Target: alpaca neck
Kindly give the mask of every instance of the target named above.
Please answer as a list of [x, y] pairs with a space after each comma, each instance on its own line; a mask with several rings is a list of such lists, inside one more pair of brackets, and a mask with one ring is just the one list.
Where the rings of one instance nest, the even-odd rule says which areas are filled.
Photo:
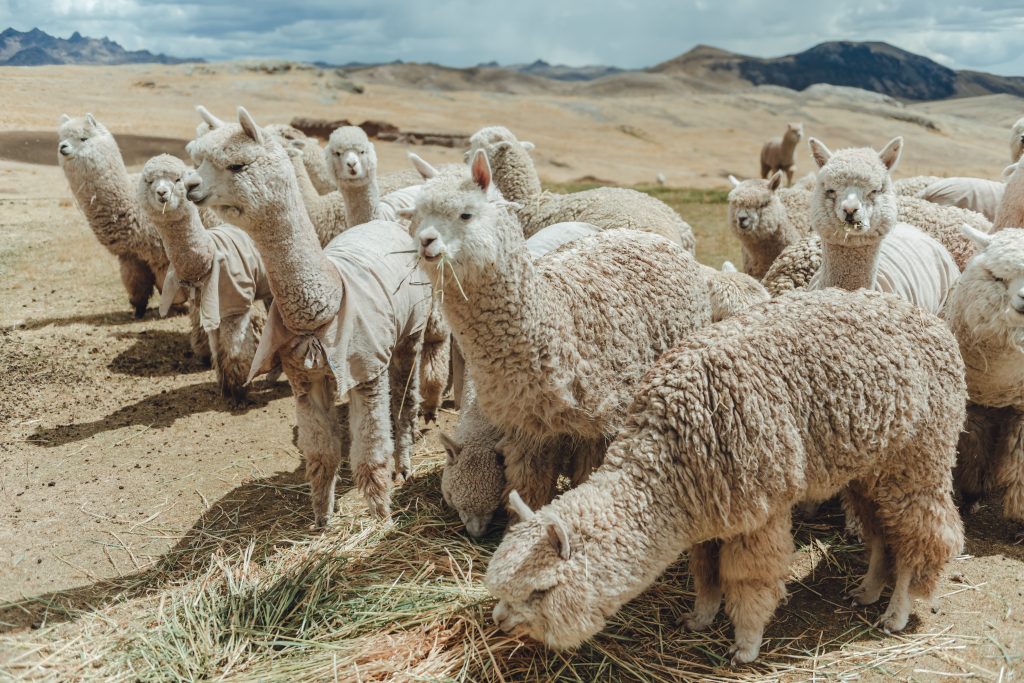
[[749, 244], [743, 242], [744, 272], [758, 279], [762, 279], [778, 256], [789, 244], [780, 235], [776, 235], [766, 240], [759, 240]]
[[794, 151], [799, 140], [796, 136], [784, 135], [781, 144], [781, 151], [784, 159], [792, 159]]
[[1002, 200], [1000, 201], [993, 224], [993, 233], [1008, 227], [1024, 227], [1024, 172], [1017, 168], [1007, 180]]
[[[458, 283], [449, 266], [444, 271], [428, 268], [436, 288], [443, 291], [444, 312], [457, 338], [483, 409], [492, 419], [499, 420], [498, 413], [519, 416], [506, 421], [528, 431], [545, 432], [544, 428], [533, 423], [535, 412], [572, 410], [571, 384], [579, 358], [573, 339], [565, 338], [574, 325], [566, 299], [551, 289], [548, 279], [537, 271], [521, 236], [520, 227], [503, 208], [494, 235], [501, 243], [494, 261], [471, 268], [459, 268]], [[493, 404], [509, 396], [516, 396], [515, 406]], [[538, 376], [546, 378], [542, 383], [535, 380]]]
[[344, 198], [347, 226], [351, 227], [369, 222], [374, 219], [379, 203], [379, 189], [375, 173], [371, 172], [368, 176], [366, 182], [361, 184], [350, 183], [343, 181], [339, 183], [340, 192]]
[[301, 202], [296, 180], [292, 177], [285, 177], [285, 191], [281, 200], [270, 204], [251, 225], [259, 225], [251, 234], [263, 258], [274, 299], [287, 328], [296, 333], [310, 333], [321, 327], [335, 317], [340, 309], [343, 287], [337, 272], [323, 252], [315, 230]]
[[201, 223], [198, 209], [188, 202], [186, 210], [172, 217], [150, 211], [150, 217], [159, 229], [167, 252], [179, 280], [189, 282], [197, 282], [207, 275], [212, 268], [216, 249], [214, 240]]
[[505, 145], [492, 152], [494, 181], [504, 198], [510, 201], [521, 203], [526, 202], [540, 195], [542, 188], [535, 166], [527, 151], [518, 145]]
[[64, 168], [70, 188], [90, 226], [104, 245], [108, 246], [122, 238], [130, 231], [137, 229], [139, 222], [136, 202], [128, 195], [130, 184], [129, 177], [119, 151], [114, 144], [105, 154], [71, 160]]
[[319, 200], [320, 194], [313, 183], [311, 178], [305, 165], [303, 157], [290, 155], [291, 162], [293, 167], [300, 192], [302, 198], [307, 207]]
[[822, 244], [821, 287], [835, 287], [847, 290], [874, 289], [881, 239], [856, 245], [852, 245], [822, 240]]

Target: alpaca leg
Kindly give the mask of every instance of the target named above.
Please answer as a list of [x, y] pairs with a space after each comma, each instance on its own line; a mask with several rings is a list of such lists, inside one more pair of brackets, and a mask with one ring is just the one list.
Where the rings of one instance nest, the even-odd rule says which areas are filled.
[[894, 480], [881, 480], [874, 496], [886, 544], [891, 551], [895, 568], [895, 582], [890, 602], [882, 618], [882, 625], [888, 632], [898, 632], [906, 626], [912, 605], [911, 596], [932, 597], [942, 571], [950, 559], [962, 550], [964, 541], [962, 521], [952, 499], [949, 471], [938, 474], [932, 482], [925, 477], [908, 478], [905, 474]]
[[771, 171], [771, 167], [763, 162], [761, 164], [761, 179], [767, 179]]
[[962, 510], [967, 514], [988, 488], [989, 465], [993, 460], [1001, 440], [1000, 436], [1002, 420], [996, 411], [972, 404], [968, 404], [966, 425], [964, 431], [960, 434], [957, 450], [957, 463], [953, 475], [962, 503]]
[[465, 394], [469, 381], [464, 359], [457, 343], [452, 338], [451, 345], [451, 366], [452, 388], [453, 399], [456, 409], [461, 409], [468, 398]]
[[411, 456], [415, 439], [417, 419], [419, 415], [420, 399], [419, 379], [420, 375], [420, 357], [413, 348], [395, 349], [390, 370], [390, 393], [394, 446], [394, 482], [399, 485], [405, 482], [411, 472]]
[[134, 256], [124, 255], [119, 256], [120, 274], [122, 282], [129, 296], [129, 301], [133, 309], [135, 319], [141, 319], [145, 314], [149, 299], [156, 284], [155, 276], [147, 264]]
[[693, 579], [696, 596], [693, 610], [684, 617], [684, 623], [687, 629], [695, 631], [708, 628], [712, 623], [719, 610], [723, 594], [720, 578], [719, 562], [721, 545], [718, 540], [697, 544], [691, 549], [689, 567]]
[[334, 493], [338, 467], [341, 457], [341, 442], [334, 399], [336, 390], [333, 377], [321, 375], [310, 380], [296, 381], [289, 377], [296, 400], [298, 432], [298, 445], [306, 460], [306, 477], [310, 485], [315, 525], [318, 529], [325, 527], [334, 511]]
[[889, 569], [886, 556], [885, 539], [877, 515], [874, 503], [865, 496], [862, 485], [856, 481], [851, 483], [842, 495], [842, 502], [848, 518], [847, 526], [855, 525], [869, 552], [868, 569], [856, 588], [849, 591], [849, 596], [856, 604], [864, 605], [874, 604], [879, 599], [888, 579]]
[[222, 395], [231, 398], [235, 406], [245, 402], [247, 394], [246, 380], [258, 345], [258, 324], [254, 321], [251, 309], [241, 315], [226, 317], [222, 319], [216, 335], [216, 367]]
[[735, 629], [734, 644], [730, 650], [733, 664], [752, 662], [757, 658], [763, 638], [764, 628], [786, 593], [785, 582], [794, 548], [792, 538], [789, 510], [768, 520], [764, 526], [754, 531], [725, 541], [721, 546], [719, 571], [725, 598], [725, 609]]
[[1016, 412], [1005, 425], [999, 446], [994, 475], [996, 487], [1002, 492], [1003, 512], [1004, 516], [1019, 523], [1024, 521], [1024, 415]]
[[349, 392], [349, 414], [351, 439], [350, 460], [353, 477], [356, 486], [363, 494], [373, 515], [384, 520], [390, 516], [390, 500], [392, 484], [390, 463], [394, 452], [392, 429], [391, 402], [388, 372], [383, 372], [378, 378], [357, 386]]
[[449, 382], [451, 343], [451, 333], [438, 307], [431, 311], [426, 324], [420, 366], [420, 384], [424, 415], [426, 423], [436, 421], [436, 410], [441, 406], [444, 394]]
[[[515, 490], [529, 507], [535, 510], [550, 502], [555, 496], [558, 471], [558, 460], [553, 452], [554, 443], [537, 445], [533, 440], [506, 436], [498, 445], [498, 449], [504, 455], [505, 467], [506, 487], [502, 497], [507, 501], [510, 492]], [[510, 523], [518, 518], [513, 510], [509, 508]]]
[[794, 172], [792, 166], [785, 168], [785, 172], [787, 179], [787, 187], [791, 187], [793, 183], [793, 176]]
[[206, 366], [211, 367], [214, 361], [215, 353], [208, 335], [200, 323], [200, 311], [198, 306], [190, 306], [188, 313], [190, 324], [190, 346], [196, 359]]

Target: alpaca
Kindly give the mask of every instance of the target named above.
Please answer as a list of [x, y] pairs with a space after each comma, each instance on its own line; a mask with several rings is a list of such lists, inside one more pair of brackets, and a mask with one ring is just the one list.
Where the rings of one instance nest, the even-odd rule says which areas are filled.
[[758, 655], [765, 627], [784, 594], [793, 549], [790, 512], [794, 504], [843, 492], [848, 509], [856, 515], [869, 553], [868, 571], [851, 596], [861, 605], [877, 602], [893, 569], [893, 593], [880, 624], [891, 633], [906, 627], [916, 597], [931, 597], [945, 564], [963, 548], [963, 527], [952, 499], [951, 471], [966, 398], [963, 364], [954, 337], [939, 319], [887, 293], [830, 291], [790, 293], [697, 332], [659, 359], [639, 386], [623, 427], [609, 447], [603, 464], [588, 480], [534, 513], [515, 494], [509, 495], [521, 521], [510, 528], [488, 565], [485, 584], [498, 601], [492, 616], [502, 631], [527, 634], [555, 649], [574, 647], [601, 630], [610, 616], [645, 589], [688, 548], [697, 596], [685, 625], [693, 630], [710, 627], [722, 603], [735, 629], [732, 663], [752, 662]]
[[803, 137], [803, 123], [788, 123], [785, 133], [780, 137], [773, 138], [763, 145], [760, 155], [761, 179], [767, 179], [769, 175], [781, 170], [787, 175], [787, 186], [792, 186], [795, 164], [794, 155], [796, 146]]
[[83, 118], [73, 119], [65, 114], [58, 129], [58, 160], [78, 205], [100, 243], [112, 254], [118, 258], [121, 278], [137, 320], [144, 316], [154, 287], [160, 292], [169, 263], [160, 235], [156, 228], [141, 215], [136, 197], [137, 177], [129, 176], [116, 141], [109, 131], [89, 113]]
[[822, 242], [822, 265], [809, 284], [810, 289], [833, 287], [850, 290], [862, 288], [893, 292], [935, 314], [940, 311], [950, 287], [960, 273], [956, 264], [942, 245], [912, 226], [896, 222], [897, 204], [889, 173], [899, 161], [903, 140], [895, 137], [880, 153], [867, 148], [840, 150], [834, 154], [819, 140], [809, 140], [813, 158], [820, 169], [811, 207], [813, 225]]
[[542, 190], [537, 171], [529, 154], [533, 143], [519, 141], [507, 128], [494, 126], [481, 129], [470, 138], [469, 159], [481, 150], [487, 152], [494, 174], [495, 184], [505, 199], [515, 204], [514, 210], [522, 228], [524, 236], [528, 238], [544, 227], [562, 222], [581, 222], [593, 224], [602, 229], [628, 228], [661, 235], [694, 253], [695, 241], [691, 226], [664, 202], [638, 191], [624, 188], [605, 187], [567, 194], [554, 193]]
[[980, 249], [950, 293], [943, 314], [957, 338], [966, 367], [969, 397], [967, 429], [961, 437], [956, 478], [967, 507], [986, 491], [993, 490], [1001, 494], [1004, 516], [1018, 525], [1018, 538], [1024, 537], [1024, 228], [1008, 228], [989, 236], [965, 225], [965, 234], [977, 242]]
[[148, 218], [159, 229], [171, 261], [164, 284], [159, 312], [165, 316], [180, 288], [188, 292], [192, 322], [191, 340], [194, 349], [203, 343], [207, 344], [206, 354], [211, 354], [222, 393], [237, 405], [244, 402], [247, 392], [246, 382], [266, 315], [255, 303], [261, 299], [267, 307], [272, 297], [265, 267], [252, 239], [245, 233], [234, 226], [224, 225], [209, 229], [203, 227], [197, 207], [187, 199], [185, 185], [191, 170], [178, 158], [165, 154], [150, 159], [143, 168], [139, 182], [138, 201]]
[[741, 182], [730, 176], [733, 187], [728, 196], [729, 224], [742, 246], [743, 272], [757, 279], [762, 279], [774, 261], [783, 250], [811, 232], [810, 223], [807, 210], [809, 193], [801, 189], [780, 189], [783, 171], [777, 171], [767, 180], [748, 180]]
[[570, 475], [575, 484], [583, 480], [600, 459], [608, 439], [618, 429], [624, 405], [645, 371], [659, 355], [689, 332], [710, 322], [710, 306], [706, 283], [699, 266], [683, 249], [662, 237], [630, 230], [610, 230], [577, 240], [533, 262], [515, 214], [494, 186], [486, 152], [479, 150], [472, 156], [470, 174], [443, 173], [427, 181], [419, 196], [411, 227], [436, 294], [443, 297], [443, 310], [465, 359], [482, 413], [506, 435], [504, 447], [508, 486], [519, 489], [531, 503], [542, 504], [553, 498], [559, 463], [545, 451], [564, 436], [575, 440]]
[[395, 482], [403, 481], [411, 469], [410, 458], [419, 406], [418, 364], [431, 293], [410, 259], [414, 246], [406, 230], [398, 224], [376, 221], [347, 230], [322, 249], [305, 210], [290, 159], [281, 145], [264, 133], [245, 109], [238, 107], [238, 124], [223, 124], [191, 143], [191, 151], [200, 166], [188, 180], [188, 197], [198, 205], [214, 206], [252, 236], [264, 258], [274, 299], [249, 378], [269, 370], [278, 356], [296, 397], [299, 447], [305, 457], [316, 528], [324, 528], [333, 513], [336, 473], [342, 454], [335, 404], [335, 394], [348, 394], [351, 447], [349, 455], [354, 480], [376, 517], [389, 518], [393, 469]]

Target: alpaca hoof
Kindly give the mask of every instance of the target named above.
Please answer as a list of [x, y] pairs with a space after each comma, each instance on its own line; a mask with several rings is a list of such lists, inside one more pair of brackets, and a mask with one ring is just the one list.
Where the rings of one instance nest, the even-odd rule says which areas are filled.
[[876, 603], [879, 599], [882, 592], [882, 588], [871, 590], [864, 586], [860, 586], [848, 592], [847, 597], [851, 599], [853, 607], [871, 605]]
[[395, 472], [392, 476], [393, 484], [396, 486], [400, 486], [404, 484], [407, 479], [407, 476], [405, 472]]
[[883, 615], [880, 626], [883, 631], [889, 635], [900, 632], [906, 627], [909, 617], [902, 617], [898, 615]]
[[145, 315], [147, 310], [147, 304], [142, 304], [135, 307], [133, 315], [134, 319], [138, 320], [143, 319]]
[[436, 410], [431, 409], [431, 410], [424, 411], [423, 418], [426, 424], [437, 423]]
[[729, 650], [729, 654], [731, 654], [730, 663], [732, 667], [750, 663], [756, 660], [759, 654], [759, 647], [747, 646], [741, 647], [735, 643]]
[[390, 519], [391, 515], [390, 503], [385, 501], [379, 501], [369, 500], [368, 504], [371, 514], [377, 519], [385, 521]]
[[699, 614], [696, 612], [689, 612], [683, 616], [680, 622], [685, 629], [689, 631], [702, 631], [708, 629], [714, 621], [715, 614], [709, 615]]
[[312, 528], [315, 531], [322, 531], [326, 529], [330, 520], [330, 517], [326, 515], [322, 516], [319, 516], [315, 518]]

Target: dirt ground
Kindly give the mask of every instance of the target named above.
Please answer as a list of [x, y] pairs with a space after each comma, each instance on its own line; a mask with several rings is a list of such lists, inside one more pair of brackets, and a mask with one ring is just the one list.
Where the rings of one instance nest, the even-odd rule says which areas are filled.
[[[100, 69], [83, 82], [81, 68], [0, 70], [0, 97], [6, 104], [0, 127], [0, 483], [0, 615], [0, 631], [15, 635], [48, 621], [47, 602], [102, 606], [98, 585], [145, 570], [213, 522], [241, 533], [266, 526], [282, 506], [305, 500], [299, 456], [293, 442], [293, 408], [286, 382], [258, 388], [247, 407], [232, 411], [218, 395], [213, 374], [190, 356], [186, 317], [159, 318], [152, 307], [143, 321], [132, 320], [114, 260], [94, 239], [56, 166], [53, 130], [58, 114], [92, 111], [119, 135], [129, 163], [138, 164], [159, 151], [178, 152], [195, 125], [189, 104], [200, 100], [226, 117], [242, 98], [270, 119], [289, 120], [289, 114], [384, 118], [411, 129], [470, 132], [482, 123], [508, 120], [548, 151], [539, 155], [545, 178], [562, 181], [587, 175], [639, 183], [665, 168], [671, 185], [721, 187], [723, 174], [751, 169], [763, 131], [792, 116], [790, 97], [769, 93], [750, 96], [750, 107], [776, 108], [762, 128], [742, 127], [742, 102], [735, 95], [729, 112], [712, 96], [670, 99], [586, 99], [413, 92], [374, 87], [361, 96], [328, 92], [311, 86], [288, 99], [297, 77], [223, 73], [188, 78], [183, 67]], [[919, 603], [912, 631], [956, 639], [954, 646], [868, 678], [937, 681], [968, 675], [984, 680], [1019, 681], [1024, 655], [1024, 547], [1009, 542], [1013, 529], [1001, 519], [992, 500], [966, 521], [968, 541], [965, 555], [954, 560], [933, 613]], [[1005, 156], [1001, 113], [981, 122], [939, 110], [944, 133], [923, 132], [914, 124], [848, 111], [843, 121], [825, 119], [824, 109], [804, 108], [818, 114], [828, 143], [869, 142], [880, 144], [901, 131], [928, 143], [908, 150], [908, 166], [914, 171], [995, 175]], [[417, 448], [418, 462], [440, 453], [436, 427], [429, 428]], [[797, 580], [794, 600], [779, 611], [788, 621], [813, 595]], [[403, 150], [385, 144], [381, 164], [400, 163]], [[429, 157], [455, 162], [456, 151], [428, 148]], [[846, 617], [818, 612], [824, 632]], [[441, 428], [453, 426], [454, 412], [441, 413]], [[625, 126], [634, 132], [609, 141], [608, 134]], [[721, 226], [724, 205], [707, 208]], [[672, 111], [689, 111], [693, 120], [672, 119]], [[715, 264], [720, 253], [701, 253]], [[978, 134], [972, 143], [956, 135]]]

